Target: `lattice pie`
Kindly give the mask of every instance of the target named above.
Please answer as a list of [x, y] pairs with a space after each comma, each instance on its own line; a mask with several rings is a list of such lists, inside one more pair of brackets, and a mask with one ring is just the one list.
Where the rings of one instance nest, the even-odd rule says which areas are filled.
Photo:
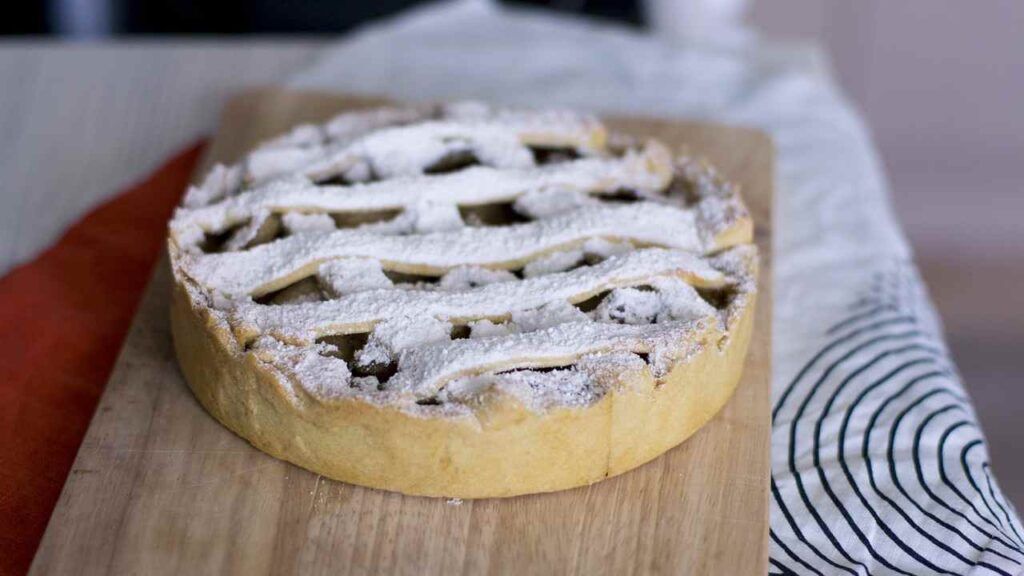
[[199, 400], [218, 420], [262, 450], [334, 479], [406, 493], [455, 497], [490, 497], [556, 490], [595, 482], [645, 463], [687, 438], [725, 404], [739, 379], [752, 325], [757, 257], [751, 242], [752, 222], [735, 186], [721, 179], [708, 164], [686, 156], [675, 157], [663, 144], [611, 134], [593, 117], [560, 111], [530, 112], [464, 104], [380, 109], [342, 114], [323, 125], [304, 125], [264, 144], [233, 166], [218, 166], [187, 195], [170, 224], [169, 248], [175, 281], [172, 315], [176, 349], [183, 372]]

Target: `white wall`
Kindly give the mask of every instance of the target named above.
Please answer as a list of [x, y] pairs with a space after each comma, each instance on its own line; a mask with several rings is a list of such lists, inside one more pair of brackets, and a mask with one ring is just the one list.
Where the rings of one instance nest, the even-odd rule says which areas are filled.
[[1020, 416], [1024, 400], [1024, 359], [1021, 354], [1024, 331], [1024, 0], [755, 0], [750, 20], [767, 35], [816, 38], [830, 51], [841, 83], [865, 115], [880, 146], [894, 190], [894, 200], [924, 276], [945, 322], [948, 338], [989, 439], [991, 459], [1006, 492], [1024, 509], [1024, 464], [1019, 457], [1024, 431]]
[[895, 200], [904, 225], [923, 264], [935, 259], [947, 267], [959, 259], [967, 270], [978, 261], [1004, 263], [1024, 271], [1024, 62], [1024, 2], [1016, 0], [756, 0], [750, 18], [766, 35], [816, 38], [829, 50], [844, 88], [864, 114], [880, 146], [893, 184]]

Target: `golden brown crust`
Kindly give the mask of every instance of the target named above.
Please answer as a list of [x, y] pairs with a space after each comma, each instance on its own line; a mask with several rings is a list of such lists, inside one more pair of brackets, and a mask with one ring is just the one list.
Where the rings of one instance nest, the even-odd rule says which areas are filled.
[[[215, 168], [201, 186], [192, 189], [170, 225], [169, 248], [175, 281], [171, 317], [175, 348], [186, 380], [203, 406], [220, 422], [267, 453], [337, 480], [410, 494], [470, 498], [511, 496], [587, 485], [637, 467], [684, 441], [723, 407], [739, 381], [752, 329], [757, 270], [751, 219], [737, 190], [704, 161], [673, 155], [657, 141], [604, 149], [605, 128], [596, 119], [571, 113], [524, 113], [460, 105], [433, 110], [390, 110], [344, 117], [313, 130], [303, 126], [257, 150], [236, 166]], [[477, 170], [433, 176], [431, 168], [468, 142]], [[388, 218], [349, 231], [343, 215], [384, 208]], [[436, 278], [441, 289], [401, 281], [401, 275]], [[340, 178], [340, 185], [321, 184], [320, 176]], [[494, 222], [480, 215], [491, 206]]]
[[423, 417], [353, 399], [300, 403], [290, 396], [280, 375], [250, 353], [241, 352], [234, 338], [210, 316], [209, 310], [195, 303], [181, 283], [175, 285], [171, 316], [175, 347], [185, 378], [203, 406], [224, 425], [269, 454], [337, 480], [410, 494], [467, 498], [500, 497], [564, 489], [593, 483], [640, 466], [687, 439], [724, 406], [739, 380], [752, 329], [754, 302], [752, 293], [735, 313], [723, 344], [718, 329], [702, 334], [700, 350], [677, 364], [663, 378], [655, 380], [647, 370], [622, 375], [623, 383], [597, 402], [584, 408], [558, 408], [542, 413], [531, 412], [506, 398], [485, 399], [473, 417]]

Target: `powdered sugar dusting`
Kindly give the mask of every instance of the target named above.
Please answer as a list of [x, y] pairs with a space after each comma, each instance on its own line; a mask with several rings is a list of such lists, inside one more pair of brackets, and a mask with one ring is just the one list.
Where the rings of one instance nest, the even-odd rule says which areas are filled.
[[[503, 170], [485, 166], [475, 166], [456, 172], [429, 176], [417, 175], [343, 186], [319, 186], [304, 177], [293, 175], [256, 188], [244, 194], [225, 198], [221, 192], [217, 202], [178, 211], [171, 223], [172, 231], [178, 233], [195, 226], [208, 233], [217, 233], [248, 220], [258, 211], [353, 212], [407, 208], [425, 204], [442, 205], [474, 205], [509, 201], [524, 195], [531, 196], [529, 213], [546, 216], [592, 203], [575, 200], [567, 202], [564, 198], [584, 198], [586, 194], [609, 192], [619, 188], [662, 190], [669, 182], [670, 167], [657, 147], [650, 146], [642, 152], [619, 158], [588, 158], [546, 166]], [[212, 183], [210, 191], [194, 192], [195, 197], [212, 197], [220, 190]], [[229, 174], [221, 174], [215, 183], [229, 178]], [[545, 204], [556, 203], [557, 208]]]
[[518, 332], [530, 332], [570, 322], [589, 322], [591, 318], [565, 300], [553, 300], [538, 308], [512, 311], [511, 320]]
[[334, 221], [329, 215], [322, 213], [305, 214], [298, 212], [285, 213], [282, 217], [282, 223], [286, 231], [291, 235], [295, 235], [308, 232], [326, 232], [335, 230], [336, 226]]
[[[492, 391], [533, 411], [590, 406], [628, 382], [649, 382], [725, 336], [755, 290], [756, 252], [749, 243], [749, 217], [736, 189], [703, 161], [673, 157], [660, 143], [611, 137], [597, 119], [571, 112], [506, 110], [470, 102], [436, 106], [380, 109], [343, 114], [322, 125], [303, 125], [261, 146], [234, 166], [216, 166], [201, 184], [190, 189], [170, 225], [174, 274], [198, 305], [205, 306], [234, 333], [242, 349], [279, 373], [297, 401], [354, 398], [431, 417], [469, 415], [476, 401]], [[719, 292], [707, 302], [693, 286]]]
[[388, 389], [421, 399], [435, 396], [448, 381], [461, 376], [484, 372], [518, 368], [541, 368], [551, 366], [566, 366], [574, 363], [585, 355], [612, 352], [642, 353], [664, 358], [686, 349], [688, 345], [714, 324], [709, 318], [701, 322], [674, 322], [642, 326], [588, 322], [573, 322], [556, 325], [539, 331], [512, 334], [501, 338], [461, 339], [442, 344], [410, 349], [401, 358], [398, 371], [387, 384]]
[[442, 289], [451, 291], [460, 290], [465, 290], [500, 282], [516, 281], [516, 276], [507, 270], [492, 269], [476, 266], [460, 266], [451, 270], [440, 279], [439, 285]]
[[400, 356], [405, 350], [417, 349], [428, 344], [450, 342], [451, 324], [428, 316], [424, 317], [397, 316], [388, 319], [378, 324], [372, 332], [366, 345], [357, 356], [357, 363], [364, 366], [387, 365]]
[[293, 388], [297, 385], [318, 397], [330, 398], [345, 394], [349, 387], [351, 374], [345, 362], [324, 354], [330, 351], [327, 346], [321, 345], [297, 347], [282, 343], [272, 338], [262, 336], [252, 347], [253, 352], [257, 358], [277, 367], [288, 376]]
[[594, 311], [594, 316], [599, 321], [638, 325], [643, 325], [666, 321], [698, 319], [715, 313], [715, 309], [701, 298], [691, 286], [679, 278], [659, 277], [649, 280], [650, 289], [641, 289], [633, 287], [623, 287], [612, 290], [608, 297], [604, 299]]
[[[249, 157], [250, 173], [254, 181], [264, 181], [273, 175], [291, 172], [318, 179], [341, 175], [357, 166], [367, 166], [372, 173], [384, 178], [421, 174], [430, 167], [451, 154], [468, 153], [484, 164], [500, 168], [532, 166], [533, 158], [526, 146], [533, 144], [585, 147], [596, 138], [589, 123], [582, 119], [545, 127], [543, 131], [527, 117], [506, 116], [480, 119], [441, 119], [380, 129], [343, 143], [322, 146], [272, 147], [258, 150]], [[537, 134], [543, 134], [544, 139], [538, 139]]]
[[328, 261], [319, 267], [317, 275], [321, 285], [329, 294], [336, 298], [349, 294], [369, 290], [392, 288], [393, 283], [384, 273], [382, 266], [378, 260], [362, 258], [350, 258]]
[[182, 205], [187, 208], [195, 208], [219, 201], [238, 189], [242, 182], [242, 171], [240, 167], [227, 167], [219, 164], [214, 166], [201, 184], [188, 190]]
[[577, 249], [572, 250], [558, 251], [531, 261], [523, 268], [523, 275], [528, 278], [553, 273], [565, 271], [575, 267], [584, 260], [584, 254], [583, 250]]
[[566, 215], [511, 226], [492, 228], [467, 227], [459, 230], [408, 236], [387, 236], [355, 230], [340, 230], [326, 234], [292, 236], [242, 252], [206, 254], [195, 257], [189, 268], [189, 275], [209, 289], [230, 294], [262, 294], [309, 274], [321, 263], [332, 259], [352, 257], [376, 258], [392, 269], [436, 274], [458, 266], [509, 267], [555, 250], [569, 248], [596, 237], [620, 239], [702, 253], [709, 248], [697, 235], [692, 212], [669, 205], [639, 204], [603, 205], [582, 209]]
[[[285, 335], [292, 340], [309, 342], [324, 335], [349, 333], [391, 317], [415, 317], [428, 316], [461, 322], [476, 320], [505, 320], [517, 311], [539, 309], [550, 303], [556, 306], [582, 300], [594, 294], [620, 286], [651, 282], [653, 278], [665, 275], [683, 277], [705, 286], [722, 286], [726, 277], [697, 257], [689, 253], [657, 249], [645, 249], [613, 257], [592, 266], [523, 280], [482, 283], [457, 290], [341, 290], [339, 297], [324, 302], [287, 306], [266, 306], [244, 301], [236, 305], [232, 320], [237, 324], [255, 326], [258, 332]], [[369, 268], [373, 260], [340, 260], [339, 274], [343, 276], [358, 266], [366, 277], [376, 273]], [[693, 292], [691, 296], [696, 302], [701, 299]]]

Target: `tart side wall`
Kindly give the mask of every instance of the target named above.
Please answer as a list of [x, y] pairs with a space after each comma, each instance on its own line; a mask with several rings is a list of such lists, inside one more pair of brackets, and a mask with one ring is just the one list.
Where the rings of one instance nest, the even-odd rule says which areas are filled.
[[206, 308], [194, 302], [179, 277], [172, 293], [171, 324], [176, 354], [186, 380], [198, 400], [217, 420], [262, 451], [338, 481], [416, 495], [468, 498], [501, 497], [559, 490], [590, 484], [637, 467], [681, 443], [715, 415], [730, 398], [740, 378], [753, 325], [754, 293], [738, 314], [722, 349], [717, 346], [718, 331], [709, 332], [700, 351], [678, 364], [657, 382], [647, 372], [625, 374], [622, 385], [594, 404], [584, 408], [556, 408], [539, 415], [502, 396], [487, 398], [471, 417], [425, 417], [351, 398], [321, 401], [291, 390], [285, 376], [248, 353], [241, 352], [230, 333], [213, 319]]

